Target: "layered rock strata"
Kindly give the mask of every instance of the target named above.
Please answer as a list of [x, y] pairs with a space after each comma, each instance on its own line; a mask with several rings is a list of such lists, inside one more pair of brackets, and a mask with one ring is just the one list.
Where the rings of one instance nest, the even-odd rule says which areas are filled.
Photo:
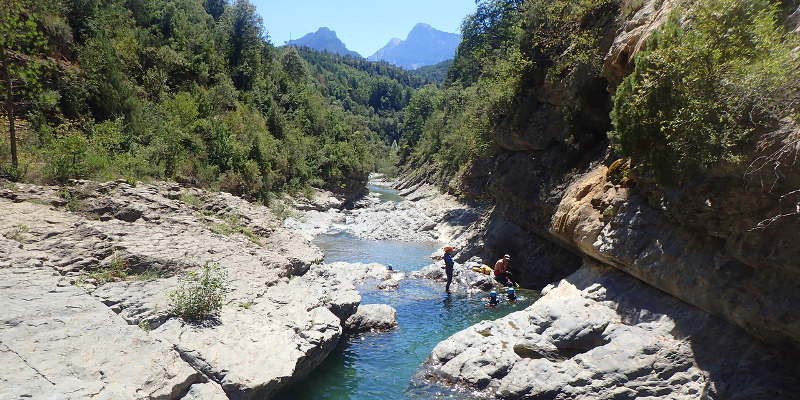
[[518, 399], [800, 399], [794, 388], [799, 384], [795, 363], [787, 362], [734, 326], [652, 288], [613, 268], [587, 262], [583, 267], [554, 286], [546, 287], [545, 295], [530, 307], [494, 321], [484, 321], [456, 334], [439, 344], [432, 352], [424, 372], [429, 378], [466, 387], [493, 398]]
[[[101, 184], [81, 181], [62, 188], [7, 184], [0, 192], [0, 247], [0, 297], [7, 310], [0, 317], [0, 377], [3, 389], [0, 398], [97, 398], [101, 399], [266, 398], [310, 372], [325, 359], [342, 335], [342, 322], [355, 312], [361, 299], [350, 278], [321, 264], [322, 253], [302, 236], [282, 227], [282, 221], [265, 208], [226, 194], [207, 192], [167, 183], [129, 185], [121, 181]], [[169, 294], [187, 274], [211, 262], [227, 275], [227, 302], [214, 317], [199, 323], [188, 323], [172, 314]]]

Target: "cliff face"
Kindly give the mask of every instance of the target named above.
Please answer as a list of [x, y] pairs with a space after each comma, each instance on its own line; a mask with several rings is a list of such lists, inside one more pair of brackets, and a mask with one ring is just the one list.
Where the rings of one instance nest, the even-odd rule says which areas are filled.
[[[646, 2], [637, 12], [609, 24], [600, 42], [606, 55], [601, 77], [577, 74], [571, 81], [551, 83], [542, 80], [532, 92], [529, 129], [498, 132], [499, 155], [464, 180], [467, 193], [492, 197], [496, 206], [481, 238], [489, 257], [508, 251], [515, 254], [515, 264], [529, 286], [540, 286], [576, 271], [585, 256], [621, 270], [656, 288], [737, 325], [756, 338], [770, 344], [800, 349], [800, 313], [796, 306], [800, 300], [800, 219], [795, 210], [800, 194], [789, 191], [800, 186], [796, 167], [781, 173], [778, 181], [772, 167], [737, 172], [713, 170], [677, 186], [661, 185], [613, 154], [604, 135], [609, 125], [610, 92], [632, 68], [633, 57], [642, 49], [649, 35], [665, 22], [676, 2], [656, 0]], [[791, 166], [797, 150], [797, 127], [784, 125], [775, 132], [786, 139], [763, 153], [784, 151], [777, 161]], [[561, 105], [576, 101], [583, 102], [579, 117], [584, 123], [567, 142], [567, 130], [562, 125]]]

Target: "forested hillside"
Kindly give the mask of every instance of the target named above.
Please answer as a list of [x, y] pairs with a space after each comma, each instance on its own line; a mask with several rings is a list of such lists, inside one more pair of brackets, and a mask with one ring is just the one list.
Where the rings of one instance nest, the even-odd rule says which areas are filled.
[[426, 77], [383, 62], [375, 62], [349, 56], [317, 51], [304, 47], [296, 48], [310, 66], [312, 76], [318, 81], [323, 93], [327, 96], [334, 99], [348, 111], [364, 116], [368, 119], [368, 125], [372, 131], [378, 132], [387, 143], [391, 143], [399, 139], [401, 114], [415, 90], [433, 81]]
[[[3, 176], [18, 180], [62, 182], [72, 178], [168, 178], [262, 199], [277, 191], [298, 190], [313, 185], [349, 193], [363, 186], [367, 174], [374, 166], [375, 153], [387, 149], [377, 132], [380, 127], [367, 114], [327, 98], [328, 91], [295, 48], [274, 48], [254, 6], [246, 0], [126, 0], [9, 0], [0, 9], [0, 48], [4, 109], [0, 157]], [[401, 107], [410, 93], [404, 90], [390, 107]]]
[[405, 112], [402, 140], [404, 162], [413, 169], [433, 166], [438, 181], [459, 192], [463, 181], [488, 183], [487, 175], [500, 151], [537, 151], [558, 148], [563, 157], [580, 157], [588, 151], [596, 151], [610, 141], [612, 153], [632, 168], [631, 175], [673, 186], [699, 174], [741, 177], [745, 172], [774, 165], [778, 178], [797, 173], [797, 165], [784, 156], [797, 151], [797, 137], [788, 134], [800, 119], [800, 71], [797, 57], [798, 35], [784, 22], [797, 6], [797, 1], [698, 0], [656, 3], [663, 10], [644, 10], [644, 16], [660, 11], [668, 19], [643, 45], [643, 49], [628, 63], [616, 64], [607, 53], [620, 26], [651, 2], [628, 0], [551, 1], [547, 0], [489, 0], [480, 2], [476, 13], [465, 20], [462, 29], [463, 38], [443, 89], [423, 89], [415, 94]]
[[437, 64], [421, 67], [415, 70], [411, 71], [413, 74], [430, 81], [439, 84], [443, 84], [447, 77], [450, 68], [453, 62], [452, 58], [451, 60], [447, 60]]

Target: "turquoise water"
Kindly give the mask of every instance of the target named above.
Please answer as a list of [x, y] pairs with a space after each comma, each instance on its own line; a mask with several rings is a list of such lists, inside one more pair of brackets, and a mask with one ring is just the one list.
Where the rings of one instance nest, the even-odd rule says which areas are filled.
[[391, 201], [398, 202], [404, 199], [398, 195], [399, 191], [395, 189], [376, 185], [372, 184], [369, 184], [368, 187], [371, 192], [377, 193], [382, 201]]
[[[373, 333], [345, 338], [327, 360], [305, 380], [276, 398], [283, 399], [311, 400], [426, 399], [474, 399], [470, 394], [429, 383], [415, 377], [435, 345], [453, 334], [484, 319], [495, 319], [528, 306], [536, 299], [536, 292], [521, 291], [518, 303], [502, 305], [488, 310], [480, 298], [486, 294], [444, 294], [443, 285], [424, 280], [406, 279], [397, 291], [370, 290], [374, 282], [362, 288], [362, 304], [384, 303], [396, 308], [399, 327], [393, 331], [385, 333]], [[414, 271], [430, 263], [430, 254], [439, 248], [441, 244], [363, 240], [347, 234], [320, 235], [314, 242], [326, 252], [326, 262], [344, 261], [351, 262], [376, 262], [392, 265], [397, 271]]]

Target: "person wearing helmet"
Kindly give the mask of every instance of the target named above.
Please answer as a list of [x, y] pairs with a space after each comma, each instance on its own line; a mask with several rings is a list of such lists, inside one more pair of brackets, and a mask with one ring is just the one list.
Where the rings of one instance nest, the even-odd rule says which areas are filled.
[[[498, 295], [496, 291], [492, 290], [489, 295], [488, 302], [485, 307], [491, 308], [496, 307], [499, 303]], [[484, 300], [486, 300], [485, 297]]]
[[515, 302], [517, 298], [515, 289], [513, 287], [509, 287], [508, 289], [507, 287], [506, 294], [507, 302], [511, 303]]
[[494, 270], [495, 280], [506, 286], [518, 286], [518, 284], [514, 278], [509, 268], [510, 261], [511, 259], [510, 255], [506, 254], [500, 259], [496, 262]]
[[443, 262], [444, 260], [445, 267], [444, 267], [446, 275], [446, 293], [450, 293], [450, 287], [452, 280], [453, 276], [454, 262], [452, 255], [454, 251], [454, 247], [450, 246], [446, 246], [444, 249]]

